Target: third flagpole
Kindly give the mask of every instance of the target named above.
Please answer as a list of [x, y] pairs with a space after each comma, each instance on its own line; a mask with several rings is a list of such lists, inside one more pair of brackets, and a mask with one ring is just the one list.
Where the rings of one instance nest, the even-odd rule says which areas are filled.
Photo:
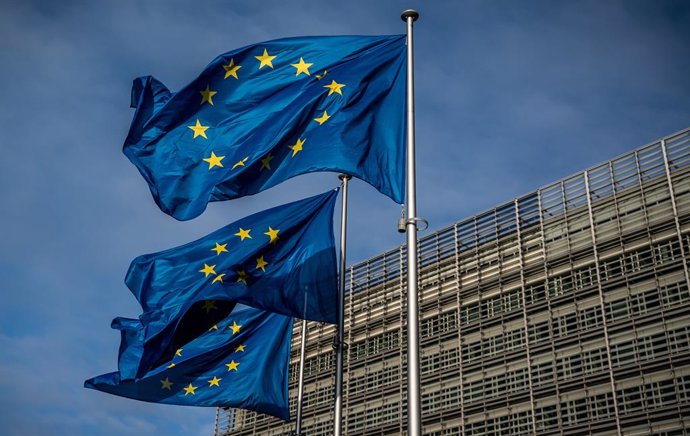
[[419, 13], [411, 8], [402, 12], [401, 17], [406, 23], [407, 31], [407, 132], [406, 175], [407, 179], [406, 214], [407, 258], [407, 348], [407, 436], [421, 436], [420, 369], [419, 360], [419, 330], [418, 297], [417, 252], [416, 182], [415, 155], [414, 96], [413, 24], [419, 17]]
[[308, 333], [306, 315], [306, 309], [308, 306], [308, 297], [309, 295], [305, 287], [304, 300], [304, 312], [302, 322], [301, 337], [299, 374], [298, 379], [298, 388], [296, 426], [294, 435], [301, 436], [302, 426], [303, 403], [304, 389], [304, 378], [306, 343]]
[[[300, 355], [300, 365], [299, 370], [297, 406], [296, 427], [296, 436], [301, 436], [302, 426], [303, 399], [304, 383], [304, 370], [307, 329], [307, 321], [303, 319], [302, 322]], [[305, 308], [306, 306], [306, 294], [305, 296]]]
[[347, 204], [348, 206], [348, 182], [351, 177], [342, 173], [339, 177], [342, 182], [341, 234], [340, 237], [340, 257], [337, 324], [337, 335], [334, 341], [334, 346], [336, 354], [335, 395], [335, 402], [334, 407], [335, 411], [334, 436], [342, 436], [342, 413], [343, 403], [342, 399], [343, 381], [343, 365], [344, 341], [344, 307], [346, 256]]

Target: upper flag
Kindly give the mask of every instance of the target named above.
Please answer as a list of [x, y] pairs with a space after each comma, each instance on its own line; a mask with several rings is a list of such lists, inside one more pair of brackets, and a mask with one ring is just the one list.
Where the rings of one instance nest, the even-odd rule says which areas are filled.
[[292, 328], [292, 318], [247, 307], [238, 308], [216, 324], [217, 329], [210, 329], [177, 350], [172, 359], [137, 379], [128, 376], [123, 368], [136, 366], [142, 350], [140, 341], [142, 326], [138, 321], [119, 318], [115, 320], [113, 327], [122, 331], [123, 341], [120, 348], [119, 371], [95, 377], [85, 382], [85, 387], [121, 396], [149, 402], [196, 406], [233, 407], [251, 410], [272, 415], [289, 421], [288, 392], [288, 369]]
[[170, 92], [161, 82], [150, 76], [135, 79], [132, 92], [132, 105], [136, 110], [123, 150], [145, 178], [157, 204], [166, 213], [180, 220], [188, 220], [201, 214], [210, 201], [226, 200], [257, 193], [297, 175], [320, 171], [337, 171], [362, 179], [398, 203], [404, 200], [405, 65], [406, 61], [405, 35], [388, 36], [341, 36], [288, 38], [252, 45], [220, 55], [207, 66], [196, 79], [176, 93]]
[[[138, 257], [131, 263], [125, 282], [142, 306], [144, 313], [140, 318], [145, 328], [145, 340], [148, 345], [161, 350], [170, 350], [172, 338], [176, 337], [186, 313], [196, 304], [209, 304], [207, 313], [214, 312], [213, 301], [230, 301], [298, 318], [332, 323], [336, 321], [337, 299], [337, 270], [333, 229], [333, 215], [337, 189], [325, 193], [263, 211], [234, 222], [196, 241], [171, 249]], [[190, 325], [199, 325], [197, 321], [189, 321]]]

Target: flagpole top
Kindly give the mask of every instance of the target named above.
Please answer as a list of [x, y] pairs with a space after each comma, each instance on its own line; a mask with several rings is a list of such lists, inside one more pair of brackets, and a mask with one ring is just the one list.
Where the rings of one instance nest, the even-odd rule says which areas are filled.
[[351, 176], [346, 174], [341, 174], [337, 177], [341, 180], [350, 180], [351, 178]]
[[401, 19], [406, 22], [407, 22], [408, 18], [412, 18], [413, 23], [414, 22], [419, 18], [419, 12], [413, 9], [406, 9], [408, 10], [404, 10], [401, 14]]

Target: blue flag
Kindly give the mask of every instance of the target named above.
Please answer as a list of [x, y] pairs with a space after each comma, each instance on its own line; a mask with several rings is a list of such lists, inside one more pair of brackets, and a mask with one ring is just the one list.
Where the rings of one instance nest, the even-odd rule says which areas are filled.
[[145, 178], [160, 209], [179, 220], [188, 220], [202, 213], [210, 201], [226, 200], [257, 193], [298, 175], [318, 171], [342, 172], [364, 180], [398, 203], [404, 200], [405, 63], [406, 59], [405, 35], [389, 36], [344, 36], [288, 38], [248, 46], [219, 56], [208, 65], [196, 79], [176, 93], [171, 93], [161, 82], [150, 76], [135, 79], [132, 92], [132, 105], [136, 110], [123, 151]]
[[143, 341], [148, 350], [137, 372], [137, 377], [148, 371], [187, 339], [184, 333], [208, 326], [190, 315], [198, 312], [191, 309], [200, 305], [210, 317], [221, 315], [228, 310], [217, 305], [238, 302], [257, 308], [305, 319], [334, 323], [336, 319], [337, 297], [337, 272], [333, 226], [333, 212], [338, 190], [333, 191], [257, 213], [228, 225], [196, 241], [161, 252], [138, 257], [131, 264], [125, 282], [141, 305], [144, 313], [140, 318], [144, 328]]
[[216, 329], [210, 329], [177, 350], [172, 359], [135, 380], [125, 374], [121, 368], [137, 366], [142, 348], [139, 340], [143, 326], [135, 320], [117, 318], [112, 326], [122, 331], [123, 340], [120, 350], [119, 366], [120, 371], [95, 377], [85, 382], [85, 387], [121, 396], [149, 402], [196, 406], [231, 407], [242, 408], [272, 415], [289, 421], [288, 392], [288, 382], [287, 378], [292, 330], [292, 318], [247, 307], [236, 309], [216, 324]]

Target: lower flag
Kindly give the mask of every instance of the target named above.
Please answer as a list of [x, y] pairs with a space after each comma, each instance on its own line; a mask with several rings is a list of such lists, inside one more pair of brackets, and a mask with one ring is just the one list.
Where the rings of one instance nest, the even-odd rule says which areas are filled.
[[120, 396], [148, 402], [180, 405], [241, 408], [271, 415], [289, 421], [288, 390], [288, 370], [292, 330], [292, 318], [281, 315], [238, 305], [224, 318], [216, 322], [206, 331], [177, 350], [171, 359], [138, 378], [132, 376], [143, 351], [143, 327], [138, 320], [118, 318], [113, 322], [113, 327], [122, 331], [122, 342], [119, 355], [119, 371], [95, 377], [85, 382], [85, 387]]

